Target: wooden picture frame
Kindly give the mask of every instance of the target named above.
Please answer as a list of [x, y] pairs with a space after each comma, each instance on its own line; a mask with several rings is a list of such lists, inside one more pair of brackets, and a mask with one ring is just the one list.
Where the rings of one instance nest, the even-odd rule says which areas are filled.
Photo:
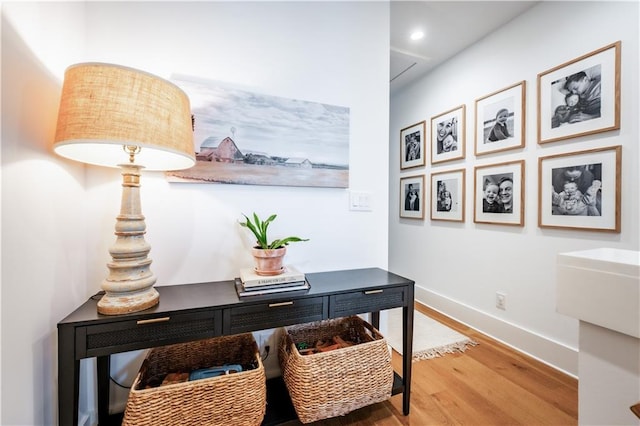
[[401, 170], [422, 166], [425, 164], [425, 153], [426, 121], [424, 120], [402, 129], [400, 130], [400, 166]]
[[537, 77], [538, 103], [538, 143], [540, 144], [620, 129], [620, 82], [621, 42], [618, 41], [541, 73]]
[[424, 200], [425, 196], [424, 175], [417, 175], [415, 176], [409, 176], [400, 178], [400, 218], [424, 219]]
[[620, 233], [621, 213], [621, 145], [609, 147], [599, 148], [576, 152], [557, 154], [539, 158], [538, 188], [538, 226], [542, 228], [551, 228], [574, 229]]
[[457, 169], [459, 170], [444, 171], [431, 174], [431, 216], [431, 220], [439, 220], [457, 222], [464, 222], [465, 218], [465, 169]]
[[475, 100], [475, 156], [477, 156], [525, 147], [525, 139], [526, 81], [521, 81], [515, 84]]
[[431, 118], [431, 163], [434, 164], [465, 158], [465, 140], [466, 136], [465, 125], [466, 108], [464, 104]]
[[474, 172], [474, 223], [480, 223], [497, 224], [519, 226], [524, 226], [524, 188], [525, 164], [524, 159], [496, 164], [476, 166]]

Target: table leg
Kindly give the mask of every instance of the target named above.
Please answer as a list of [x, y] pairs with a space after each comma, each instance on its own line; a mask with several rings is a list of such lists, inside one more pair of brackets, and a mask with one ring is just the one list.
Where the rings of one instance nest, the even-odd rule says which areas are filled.
[[78, 422], [79, 373], [80, 369], [80, 361], [75, 359], [74, 334], [73, 328], [68, 329], [63, 327], [58, 329], [58, 409], [59, 425], [63, 426], [76, 426]]
[[371, 325], [375, 328], [379, 330], [380, 314], [379, 310], [375, 312], [371, 312]]
[[413, 328], [414, 306], [413, 296], [408, 299], [410, 301], [409, 305], [403, 308], [403, 384], [404, 388], [403, 395], [403, 411], [404, 415], [408, 415], [410, 410], [411, 371], [412, 367]]
[[97, 386], [98, 408], [98, 425], [107, 425], [109, 416], [109, 398], [110, 376], [110, 355], [97, 357]]

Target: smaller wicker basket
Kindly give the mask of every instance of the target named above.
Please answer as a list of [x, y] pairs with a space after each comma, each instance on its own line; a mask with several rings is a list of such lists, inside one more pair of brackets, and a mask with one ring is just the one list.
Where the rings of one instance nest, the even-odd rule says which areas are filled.
[[[391, 395], [393, 380], [393, 373], [390, 350], [382, 335], [372, 326], [357, 316], [342, 318], [286, 327], [279, 346], [279, 358], [284, 380], [299, 419], [303, 423], [308, 423], [323, 419], [344, 415], [356, 409], [388, 399]], [[327, 340], [337, 335], [345, 340], [360, 343], [353, 346], [315, 354], [301, 355], [296, 348], [297, 343], [305, 343], [312, 344], [320, 339]]]
[[[251, 333], [220, 337], [192, 342], [155, 348], [150, 350], [130, 391], [122, 424], [124, 426], [168, 426], [172, 425], [189, 426], [218, 425], [260, 425], [264, 417], [266, 408], [266, 382], [265, 373], [256, 343]], [[149, 379], [175, 372], [181, 372], [227, 364], [252, 364], [259, 366], [253, 369], [226, 375], [145, 389], [139, 387]]]

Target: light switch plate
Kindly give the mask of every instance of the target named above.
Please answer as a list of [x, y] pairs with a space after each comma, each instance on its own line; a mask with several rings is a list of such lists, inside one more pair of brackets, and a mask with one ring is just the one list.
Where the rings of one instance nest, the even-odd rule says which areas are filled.
[[372, 211], [372, 198], [371, 193], [367, 192], [355, 191], [350, 191], [349, 206], [350, 210], [355, 211]]

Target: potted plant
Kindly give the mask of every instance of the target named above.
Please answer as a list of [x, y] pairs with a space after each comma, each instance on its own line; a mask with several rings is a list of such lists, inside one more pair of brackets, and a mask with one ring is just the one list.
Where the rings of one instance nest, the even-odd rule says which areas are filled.
[[240, 225], [249, 229], [256, 238], [256, 244], [252, 249], [252, 253], [256, 262], [256, 273], [259, 275], [278, 275], [284, 272], [283, 263], [283, 259], [286, 253], [286, 246], [290, 243], [294, 242], [309, 241], [305, 239], [295, 236], [291, 236], [281, 239], [275, 239], [269, 242], [267, 232], [269, 224], [274, 221], [277, 215], [273, 214], [263, 221], [253, 212], [253, 220], [247, 216], [243, 214], [245, 221], [240, 223]]

